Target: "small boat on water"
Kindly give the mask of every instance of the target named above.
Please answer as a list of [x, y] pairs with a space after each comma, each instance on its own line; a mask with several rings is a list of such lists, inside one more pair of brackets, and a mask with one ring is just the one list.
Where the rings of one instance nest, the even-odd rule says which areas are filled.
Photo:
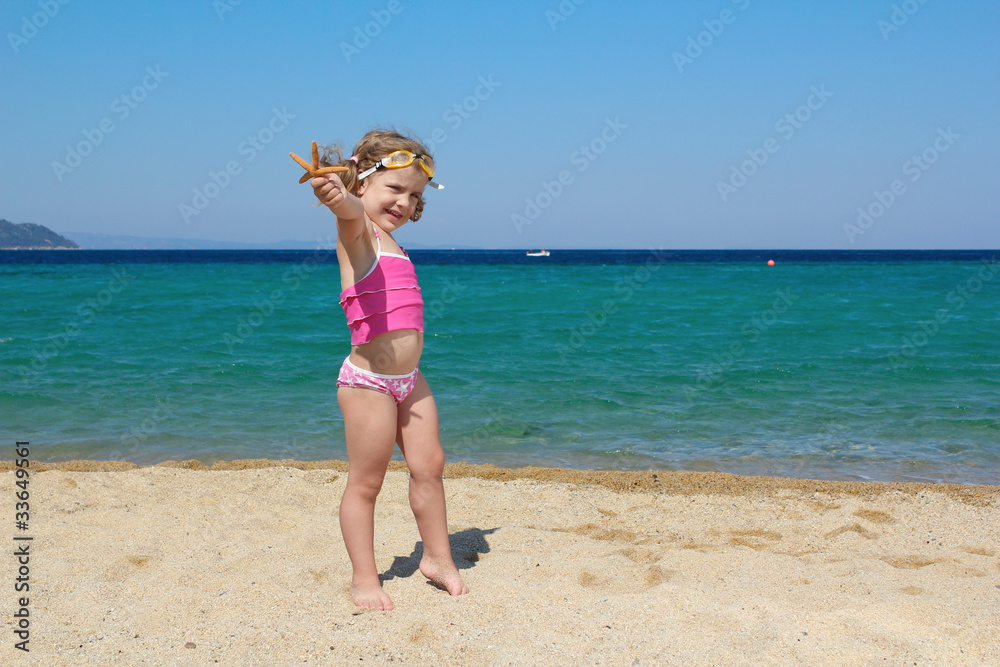
[[530, 257], [545, 257], [550, 256], [550, 252], [544, 249], [539, 250], [541, 251], [537, 251], [531, 250], [527, 251], [526, 255]]

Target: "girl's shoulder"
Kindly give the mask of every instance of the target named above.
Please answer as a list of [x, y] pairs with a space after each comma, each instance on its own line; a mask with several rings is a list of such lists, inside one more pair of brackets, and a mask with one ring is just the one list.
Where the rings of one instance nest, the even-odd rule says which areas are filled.
[[399, 254], [405, 254], [405, 252], [400, 244], [387, 232], [380, 232], [382, 233], [376, 232], [376, 233], [381, 244], [381, 251], [384, 253]]

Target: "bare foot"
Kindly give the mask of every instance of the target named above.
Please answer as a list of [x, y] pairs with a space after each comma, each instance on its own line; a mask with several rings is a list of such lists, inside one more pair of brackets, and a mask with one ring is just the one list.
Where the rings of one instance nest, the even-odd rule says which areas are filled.
[[353, 602], [360, 608], [373, 610], [388, 611], [393, 609], [393, 604], [390, 598], [381, 587], [380, 583], [377, 581], [373, 584], [352, 584], [350, 588], [350, 594]]
[[449, 558], [434, 559], [425, 555], [422, 559], [419, 566], [420, 571], [432, 584], [456, 597], [469, 593], [469, 589], [462, 579], [453, 561]]

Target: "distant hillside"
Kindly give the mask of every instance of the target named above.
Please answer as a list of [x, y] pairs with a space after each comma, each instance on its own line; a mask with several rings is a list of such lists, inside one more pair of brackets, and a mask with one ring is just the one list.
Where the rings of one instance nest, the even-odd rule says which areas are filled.
[[201, 250], [205, 249], [220, 250], [244, 249], [249, 250], [276, 249], [312, 249], [318, 246], [317, 242], [287, 240], [268, 244], [264, 244], [196, 239], [189, 239], [154, 237], [145, 237], [68, 231], [64, 234], [78, 243], [82, 249], [121, 250]]
[[0, 218], [0, 249], [80, 249], [77, 244], [44, 226], [31, 223], [24, 223], [16, 224]]
[[[126, 250], [202, 249], [223, 250], [285, 250], [298, 249], [311, 250], [319, 247], [319, 240], [310, 241], [300, 240], [285, 240], [268, 243], [254, 243], [197, 239], [164, 238], [160, 237], [144, 237], [68, 231], [64, 234], [78, 244], [84, 250], [101, 249]], [[469, 246], [432, 246], [411, 242], [403, 242], [406, 249], [477, 249]]]

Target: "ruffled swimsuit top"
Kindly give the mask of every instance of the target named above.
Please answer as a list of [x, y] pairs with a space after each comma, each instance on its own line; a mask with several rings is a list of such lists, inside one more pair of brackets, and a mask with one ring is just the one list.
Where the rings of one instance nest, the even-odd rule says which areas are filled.
[[396, 330], [413, 329], [423, 332], [423, 301], [414, 266], [406, 254], [382, 253], [378, 230], [374, 229], [377, 246], [375, 263], [364, 277], [341, 293], [340, 303], [344, 310], [351, 333], [351, 345], [365, 344], [381, 334]]

